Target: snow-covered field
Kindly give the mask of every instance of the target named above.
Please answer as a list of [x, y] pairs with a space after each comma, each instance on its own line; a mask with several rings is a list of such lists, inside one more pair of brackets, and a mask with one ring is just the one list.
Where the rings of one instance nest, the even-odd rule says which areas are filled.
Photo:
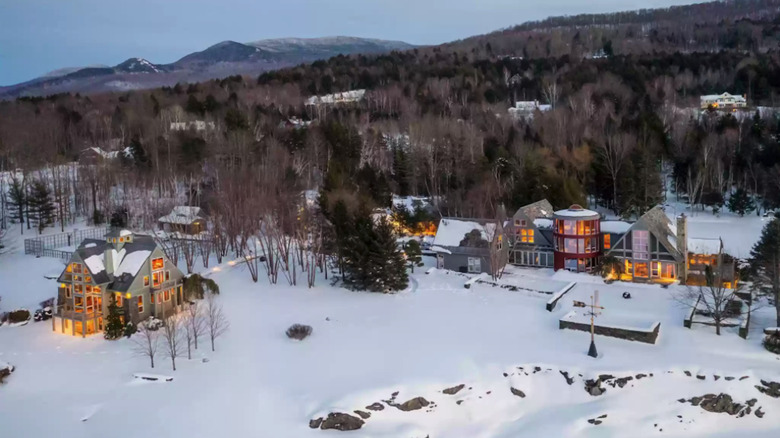
[[[740, 339], [731, 327], [719, 338], [710, 327], [683, 328], [686, 309], [673, 300], [675, 289], [619, 283], [605, 285], [599, 277], [546, 270], [510, 268], [502, 281], [549, 293], [575, 280], [577, 284], [551, 313], [544, 308], [551, 295], [477, 283], [465, 289], [466, 276], [439, 270], [416, 269], [408, 291], [393, 295], [353, 292], [331, 286], [322, 278], [314, 289], [268, 284], [261, 272], [260, 282], [253, 284], [243, 265], [223, 265], [210, 270], [232, 326], [213, 353], [202, 347], [192, 360], [178, 359], [175, 373], [162, 357], [151, 370], [146, 358], [133, 356], [130, 340], [106, 341], [99, 337], [79, 338], [54, 334], [48, 321], [19, 327], [0, 327], [0, 359], [17, 367], [0, 388], [0, 434], [11, 437], [290, 437], [345, 436], [394, 438], [433, 437], [618, 437], [669, 436], [776, 437], [780, 429], [780, 401], [756, 390], [761, 380], [780, 382], [780, 358], [765, 351], [760, 344], [762, 327], [776, 325], [770, 308], [756, 313], [749, 340]], [[63, 266], [58, 260], [24, 256], [20, 238], [12, 229], [0, 258], [0, 305], [5, 311], [18, 306], [31, 307], [56, 293], [56, 283], [43, 277]], [[601, 294], [605, 317], [662, 322], [656, 346], [597, 336], [600, 358], [586, 357], [590, 334], [558, 329], [558, 320], [596, 288]], [[764, 417], [711, 413], [678, 399], [726, 392], [741, 405], [754, 398]], [[358, 409], [372, 413], [360, 430], [349, 432], [310, 430], [309, 420], [335, 412], [349, 412]], [[605, 374], [622, 377], [647, 374], [595, 397], [584, 390], [584, 380]], [[289, 340], [283, 332], [293, 323], [309, 324], [315, 330], [302, 342]], [[417, 411], [404, 412], [384, 402], [399, 403], [420, 396], [433, 403]], [[139, 375], [173, 376], [173, 381], [150, 381], [133, 377]], [[441, 390], [461, 384], [465, 387], [452, 396]], [[385, 407], [379, 412], [364, 409], [377, 401]], [[632, 300], [621, 299], [622, 291], [630, 291]], [[587, 422], [605, 414], [598, 426]], [[560, 371], [569, 373], [570, 385]]]

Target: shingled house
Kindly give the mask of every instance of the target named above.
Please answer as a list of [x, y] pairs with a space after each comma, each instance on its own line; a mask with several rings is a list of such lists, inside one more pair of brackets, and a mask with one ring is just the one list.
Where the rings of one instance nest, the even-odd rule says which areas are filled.
[[179, 233], [189, 235], [196, 235], [206, 230], [207, 224], [207, 218], [201, 207], [189, 206], [174, 206], [170, 213], [158, 219], [160, 229], [166, 232], [175, 233]]
[[123, 322], [137, 323], [151, 316], [163, 318], [180, 310], [184, 302], [183, 291], [183, 274], [164, 254], [162, 250], [150, 236], [136, 235], [127, 230], [113, 230], [107, 234], [104, 240], [85, 239], [72, 255], [65, 269], [58, 279], [58, 297], [56, 309], [52, 322], [53, 331], [73, 335], [85, 336], [103, 331], [112, 295], [121, 309]]
[[508, 258], [509, 245], [505, 236], [502, 221], [452, 218], [442, 218], [437, 229], [436, 235], [431, 249], [437, 254], [437, 268], [467, 273], [489, 273], [494, 274], [503, 269], [507, 262]]
[[519, 208], [513, 216], [511, 226], [513, 243], [510, 258], [510, 263], [524, 266], [547, 267], [553, 267], [553, 240], [552, 235], [554, 207], [545, 199]]

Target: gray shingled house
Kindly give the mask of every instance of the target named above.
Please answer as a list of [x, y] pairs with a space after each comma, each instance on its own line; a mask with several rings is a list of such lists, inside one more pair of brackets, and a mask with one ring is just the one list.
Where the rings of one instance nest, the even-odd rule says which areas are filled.
[[439, 224], [432, 248], [437, 255], [437, 268], [470, 273], [488, 273], [493, 274], [502, 270], [508, 261], [509, 245], [505, 235], [502, 221], [492, 221], [479, 219], [442, 218]]
[[151, 236], [136, 235], [127, 230], [113, 230], [107, 234], [104, 240], [85, 239], [73, 254], [66, 267], [58, 279], [58, 300], [52, 323], [53, 331], [66, 334], [85, 336], [103, 331], [111, 297], [115, 297], [119, 306], [123, 311], [123, 322], [137, 323], [151, 316], [162, 319], [180, 310], [184, 302], [183, 291], [183, 274], [165, 255]]
[[553, 268], [553, 218], [554, 208], [548, 200], [544, 199], [519, 208], [513, 216], [511, 225], [509, 229], [513, 230], [512, 237], [513, 244], [510, 256], [510, 263], [523, 266], [546, 267]]

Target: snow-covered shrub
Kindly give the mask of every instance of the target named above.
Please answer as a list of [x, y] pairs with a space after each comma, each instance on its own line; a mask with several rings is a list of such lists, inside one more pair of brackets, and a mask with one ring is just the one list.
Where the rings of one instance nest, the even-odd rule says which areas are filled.
[[289, 338], [299, 340], [303, 340], [311, 334], [313, 330], [311, 326], [299, 324], [294, 324], [287, 329], [286, 334]]
[[765, 335], [764, 339], [762, 343], [765, 349], [771, 352], [776, 354], [780, 354], [780, 332], [776, 331], [776, 332], [769, 334]]
[[10, 312], [8, 316], [8, 321], [11, 323], [18, 323], [30, 320], [30, 312], [25, 309], [21, 309]]
[[125, 325], [124, 330], [124, 336], [129, 338], [130, 337], [137, 332], [137, 327], [131, 322], [129, 322]]
[[156, 331], [163, 326], [163, 321], [153, 316], [151, 316], [145, 321], [144, 322], [145, 325], [149, 330]]

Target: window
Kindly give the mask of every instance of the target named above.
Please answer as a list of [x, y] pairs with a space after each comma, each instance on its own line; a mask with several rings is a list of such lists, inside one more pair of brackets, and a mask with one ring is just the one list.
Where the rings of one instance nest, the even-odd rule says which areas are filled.
[[153, 278], [153, 286], [157, 287], [158, 286], [162, 283], [162, 273], [161, 271], [159, 272], [153, 272], [152, 276]]
[[477, 273], [481, 272], [481, 262], [480, 258], [476, 257], [469, 257], [468, 260], [468, 272], [473, 273]]
[[82, 313], [84, 310], [84, 298], [80, 296], [76, 296], [74, 302], [75, 307], [75, 311], [78, 313]]
[[90, 283], [88, 282], [92, 282], [92, 277], [90, 276], [86, 276], [84, 279], [84, 281]]
[[159, 270], [163, 269], [164, 265], [164, 263], [163, 258], [157, 258], [152, 260], [152, 270]]
[[75, 273], [80, 273], [82, 270], [81, 264], [77, 263], [73, 263], [72, 266], [74, 274]]
[[660, 263], [655, 261], [651, 263], [651, 276], [654, 277], [658, 277], [660, 272]]
[[[170, 279], [170, 271], [166, 270], [165, 273], [165, 281], [171, 280]], [[502, 236], [499, 236], [499, 249], [500, 251], [501, 247]]]
[[93, 290], [92, 286], [88, 285], [85, 286], [86, 293], [90, 294], [93, 293]]
[[87, 275], [88, 274], [90, 273], [86, 265], [83, 268], [83, 274]]
[[[497, 249], [498, 251], [502, 250], [503, 246], [503, 236], [501, 235], [498, 236], [497, 245]], [[169, 271], [165, 271], [166, 279], [166, 281], [169, 280]]]
[[155, 295], [156, 294], [152, 293], [150, 295], [150, 300], [151, 304], [154, 304], [155, 302]]
[[120, 237], [119, 240], [120, 243], [124, 243], [124, 238], [122, 237]]
[[514, 224], [516, 227], [520, 227], [521, 225], [521, 220], [517, 219], [514, 220]]
[[143, 285], [145, 286], [149, 286], [150, 282], [149, 280], [149, 276], [144, 276], [143, 279]]
[[144, 305], [143, 296], [138, 296], [137, 299], [138, 312], [141, 313], [143, 313], [144, 309]]
[[98, 331], [102, 331], [103, 329], [103, 321], [102, 317], [100, 318], [98, 318]]
[[78, 282], [82, 281], [82, 277], [79, 275], [74, 275], [73, 277], [73, 281], [80, 281]]
[[94, 310], [94, 304], [93, 297], [91, 296], [87, 296], [86, 299], [87, 313], [92, 313]]
[[534, 243], [534, 230], [532, 229], [522, 229], [521, 232], [521, 242], [526, 243]]
[[100, 287], [98, 286], [94, 286], [93, 289], [93, 293], [96, 294], [101, 294], [102, 291]]
[[611, 247], [611, 235], [609, 234], [604, 234], [603, 239], [604, 245], [604, 249], [610, 249]]
[[121, 293], [117, 292], [118, 293], [115, 293], [116, 302], [117, 306], [121, 307], [123, 303], [122, 302], [122, 297]]
[[632, 232], [632, 246], [634, 254], [634, 259], [643, 260], [649, 260], [649, 235], [648, 231], [640, 230], [636, 230]]
[[73, 269], [73, 264], [69, 264], [66, 268], [66, 272], [68, 273], [72, 273]]
[[81, 284], [75, 284], [74, 287], [76, 293], [78, 294], [82, 294], [83, 292], [83, 288]]
[[164, 301], [166, 302], [170, 301], [170, 290], [166, 290], [165, 292], [164, 290]]
[[634, 276], [637, 277], [647, 278], [648, 276], [648, 263], [646, 262], [642, 262], [640, 263], [636, 263], [634, 269]]
[[72, 294], [71, 285], [66, 285], [65, 292], [65, 294], [66, 298], [70, 299], [72, 296]]

